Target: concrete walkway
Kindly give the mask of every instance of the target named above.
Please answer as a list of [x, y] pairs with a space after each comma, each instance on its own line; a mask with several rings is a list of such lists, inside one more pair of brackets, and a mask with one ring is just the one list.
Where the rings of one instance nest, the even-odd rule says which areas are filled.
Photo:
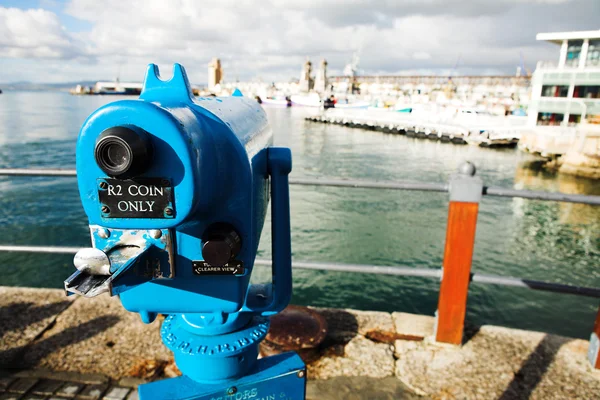
[[[316, 354], [309, 355], [307, 399], [408, 399], [423, 398], [446, 399], [577, 399], [600, 398], [600, 371], [593, 370], [586, 361], [587, 341], [525, 331], [490, 326], [470, 329], [468, 341], [460, 348], [433, 343], [433, 317], [399, 313], [368, 312], [351, 310], [319, 309], [329, 324], [328, 336]], [[0, 287], [0, 368], [5, 379], [0, 381], [0, 398], [45, 398], [43, 394], [34, 394], [37, 385], [50, 381], [77, 383], [77, 377], [88, 379], [76, 398], [113, 398], [109, 390], [121, 388], [118, 392], [121, 398], [135, 398], [135, 385], [140, 382], [176, 376], [178, 371], [159, 336], [160, 321], [145, 326], [137, 315], [126, 312], [117, 299], [103, 295], [92, 299], [65, 297], [62, 290]], [[102, 385], [103, 391], [95, 391], [96, 397], [84, 396], [85, 385]], [[28, 390], [20, 394], [12, 385], [24, 388]], [[50, 375], [59, 372], [67, 375]]]

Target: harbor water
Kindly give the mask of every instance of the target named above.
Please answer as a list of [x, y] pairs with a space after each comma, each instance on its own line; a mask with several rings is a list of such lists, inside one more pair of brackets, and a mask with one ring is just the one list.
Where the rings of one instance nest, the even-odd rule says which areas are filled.
[[[476, 164], [478, 173], [489, 186], [600, 195], [600, 183], [586, 179], [554, 175], [537, 168], [531, 157], [513, 149], [489, 149], [431, 141], [305, 121], [306, 108], [266, 108], [274, 132], [276, 145], [291, 147], [294, 159], [293, 176], [434, 182], [446, 182], [462, 161], [469, 160]], [[448, 201], [447, 194], [367, 189], [291, 186], [293, 255], [295, 260], [433, 268], [440, 268], [443, 256]], [[563, 203], [485, 197], [480, 207], [473, 267], [474, 272], [600, 287], [600, 207]], [[60, 92], [5, 92], [0, 97], [0, 168], [74, 168], [76, 139], [80, 126], [88, 115], [100, 106], [119, 98], [98, 96], [74, 96]], [[72, 246], [89, 246], [89, 232], [74, 178], [0, 177], [0, 244]], [[433, 315], [436, 309], [439, 282], [430, 279], [334, 272], [295, 270], [293, 303], [306, 305], [388, 311], [400, 311]], [[597, 299], [540, 292], [519, 288], [472, 284], [469, 293], [467, 319], [476, 324], [493, 324], [587, 338], [591, 331], [598, 305]], [[0, 285], [61, 288], [64, 279], [73, 272], [72, 256], [17, 253], [0, 253]], [[258, 257], [270, 257], [270, 235], [267, 221]], [[269, 269], [256, 266], [253, 279], [259, 281], [269, 278]]]

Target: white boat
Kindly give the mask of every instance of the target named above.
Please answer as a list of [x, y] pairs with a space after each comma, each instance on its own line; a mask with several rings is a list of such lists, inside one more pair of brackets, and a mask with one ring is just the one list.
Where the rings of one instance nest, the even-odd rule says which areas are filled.
[[320, 97], [317, 93], [311, 93], [306, 95], [292, 95], [291, 98], [293, 105], [308, 107], [321, 107], [322, 103]]
[[280, 107], [288, 107], [292, 105], [292, 103], [290, 100], [277, 98], [265, 98], [260, 100], [263, 102], [260, 104], [264, 105]]
[[361, 101], [363, 102], [345, 103], [339, 103], [339, 102], [335, 104], [335, 108], [346, 109], [366, 109], [370, 107], [370, 103], [366, 101]]
[[[323, 102], [320, 97], [317, 93], [312, 93], [307, 95], [295, 95], [291, 96], [291, 102], [295, 105], [306, 107], [323, 107]], [[349, 102], [342, 100], [338, 100], [334, 107], [341, 109], [365, 109], [370, 106], [370, 102], [365, 101]]]
[[117, 79], [116, 81], [112, 82], [97, 82], [93, 89], [92, 94], [105, 95], [139, 95], [141, 92], [143, 87], [142, 83], [128, 82], [121, 82]]

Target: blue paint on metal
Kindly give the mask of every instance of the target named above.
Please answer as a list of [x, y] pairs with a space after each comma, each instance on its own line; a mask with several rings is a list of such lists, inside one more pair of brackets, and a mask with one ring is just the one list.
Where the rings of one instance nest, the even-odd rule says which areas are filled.
[[[173, 352], [177, 366], [192, 380], [205, 383], [234, 378], [240, 375], [238, 371], [248, 371], [257, 360], [259, 343], [263, 340], [267, 333], [270, 325], [267, 317], [257, 316], [253, 317], [250, 322], [238, 330], [218, 335], [203, 335], [191, 330], [186, 315], [169, 315], [165, 320], [161, 328], [161, 335], [166, 346]], [[204, 327], [210, 327], [210, 323]]]
[[237, 88], [236, 88], [231, 95], [233, 97], [242, 97], [243, 95], [241, 91]]
[[[146, 398], [199, 398], [222, 387], [215, 382], [225, 382], [267, 394], [267, 388], [277, 388], [277, 399], [304, 399], [304, 372], [299, 378], [295, 372], [305, 368], [298, 356], [272, 357], [256, 362], [259, 344], [266, 334], [269, 326], [268, 316], [281, 311], [289, 303], [292, 289], [289, 196], [288, 176], [292, 166], [290, 149], [271, 147], [272, 135], [265, 113], [255, 101], [237, 94], [227, 98], [194, 98], [184, 69], [176, 63], [173, 77], [167, 81], [160, 80], [156, 65], [149, 65], [140, 100], [124, 100], [106, 105], [92, 114], [82, 126], [77, 145], [77, 177], [84, 209], [89, 219], [94, 246], [106, 253], [111, 261], [111, 294], [118, 294], [126, 310], [139, 313], [144, 322], [152, 322], [158, 313], [168, 314], [161, 329], [162, 341], [174, 352], [176, 362], [185, 377], [142, 386], [139, 392]], [[147, 132], [153, 145], [154, 157], [149, 167], [138, 178], [168, 180], [172, 184], [169, 207], [174, 211], [161, 217], [112, 218], [99, 201], [98, 190], [106, 190], [106, 175], [95, 162], [94, 150], [98, 136], [107, 129], [118, 125]], [[244, 272], [239, 275], [196, 274], [192, 263], [204, 260], [202, 254], [207, 228], [216, 223], [225, 223], [234, 227], [241, 240], [241, 247], [234, 260], [243, 264]], [[249, 285], [269, 201], [272, 196], [273, 282], [262, 285]]]
[[288, 400], [301, 400], [305, 398], [306, 385], [304, 364], [298, 355], [294, 353], [285, 353], [258, 360], [254, 366], [246, 376], [235, 381], [227, 381], [210, 384], [202, 384], [194, 381], [185, 376], [144, 384], [139, 387], [139, 400], [169, 399], [176, 400]]

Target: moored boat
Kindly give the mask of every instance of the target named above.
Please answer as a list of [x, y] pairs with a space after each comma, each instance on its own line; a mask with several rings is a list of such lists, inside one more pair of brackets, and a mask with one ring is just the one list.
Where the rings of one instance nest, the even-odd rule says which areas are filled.
[[292, 102], [290, 98], [288, 97], [283, 99], [279, 98], [263, 98], [261, 104], [264, 105], [279, 107], [288, 107], [292, 106]]
[[322, 103], [320, 97], [317, 93], [312, 93], [305, 95], [292, 95], [291, 98], [292, 104], [294, 105], [306, 107], [321, 107]]
[[[317, 93], [313, 93], [305, 95], [295, 95], [291, 96], [291, 102], [295, 105], [306, 107], [323, 107], [324, 103], [323, 101]], [[342, 100], [336, 99], [333, 108], [348, 109], [367, 109], [371, 104], [367, 101], [361, 101], [351, 102], [346, 99]]]
[[335, 104], [335, 108], [346, 109], [366, 109], [370, 107], [370, 103], [366, 101], [357, 101], [359, 102], [349, 103], [342, 103], [338, 102]]

